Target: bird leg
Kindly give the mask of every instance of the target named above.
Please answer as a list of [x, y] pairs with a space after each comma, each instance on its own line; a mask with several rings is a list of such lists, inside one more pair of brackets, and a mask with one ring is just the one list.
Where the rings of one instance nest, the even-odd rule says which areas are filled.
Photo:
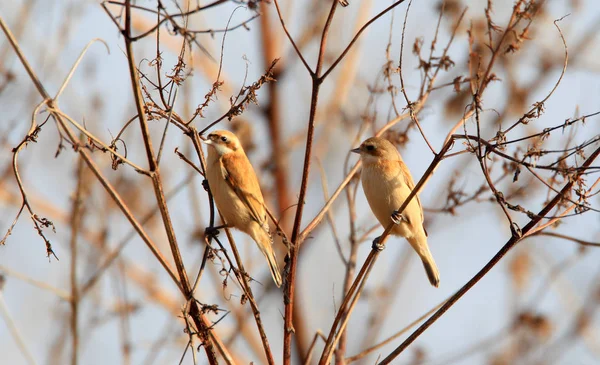
[[402, 214], [396, 210], [392, 213], [391, 217], [391, 221], [392, 220], [394, 224], [398, 225], [403, 221], [408, 223], [408, 219]]
[[206, 227], [204, 232], [205, 236], [210, 237], [208, 238], [216, 237], [219, 233], [219, 229], [226, 228], [230, 227], [227, 225], [219, 225], [221, 226], [211, 227]]
[[372, 249], [379, 252], [383, 251], [385, 249], [385, 245], [381, 243], [380, 242], [380, 237], [377, 237], [373, 240], [372, 245]]

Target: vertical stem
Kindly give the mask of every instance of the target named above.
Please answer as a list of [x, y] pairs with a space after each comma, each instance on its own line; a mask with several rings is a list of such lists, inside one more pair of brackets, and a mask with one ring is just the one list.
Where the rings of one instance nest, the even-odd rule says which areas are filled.
[[239, 273], [238, 279], [242, 287], [248, 298], [257, 326], [268, 364], [273, 365], [275, 364], [272, 352], [262, 322], [259, 309], [250, 285], [248, 279], [248, 277], [244, 268], [241, 257], [229, 229], [225, 228], [225, 231], [231, 246], [234, 257], [238, 266]]
[[25, 358], [27, 363], [31, 365], [36, 365], [36, 362], [24, 341], [8, 310], [6, 303], [3, 296], [3, 282], [4, 278], [0, 278], [0, 317], [5, 323], [17, 346], [22, 353]]
[[115, 288], [115, 293], [123, 307], [118, 311], [120, 335], [121, 334], [120, 343], [122, 358], [122, 365], [131, 365], [131, 340], [130, 317], [129, 311], [125, 308], [130, 304], [127, 295], [127, 286], [125, 274], [125, 268], [123, 260], [119, 259], [116, 265], [117, 266], [113, 276], [115, 276], [113, 280]]
[[284, 302], [285, 307], [284, 314], [284, 340], [283, 365], [289, 365], [291, 362], [291, 347], [292, 335], [294, 328], [292, 321], [294, 312], [294, 298], [296, 282], [297, 261], [299, 249], [298, 235], [299, 236], [305, 197], [307, 189], [310, 167], [314, 134], [314, 126], [319, 93], [320, 87], [324, 79], [320, 75], [322, 69], [325, 51], [329, 30], [338, 2], [334, 0], [332, 0], [331, 9], [323, 29], [315, 73], [311, 74], [312, 82], [311, 102], [308, 125], [307, 137], [301, 185], [292, 234], [290, 252], [287, 258], [289, 267], [285, 281]]
[[[188, 287], [183, 285], [183, 280], [179, 281], [168, 263], [140, 225], [114, 188], [104, 176], [94, 161], [85, 149], [79, 148], [78, 152], [87, 165], [140, 236], [187, 299], [192, 297], [187, 276], [184, 277]], [[203, 346], [207, 354], [208, 360], [211, 365], [218, 363], [213, 349], [213, 343], [216, 345], [227, 364], [235, 364], [233, 357], [217, 335], [212, 332], [205, 317], [200, 311], [196, 301], [191, 301], [191, 315], [199, 331], [199, 335], [203, 341]], [[1, 16], [0, 19], [0, 26], [8, 39], [39, 93], [47, 102], [49, 108], [53, 108], [53, 101], [24, 56], [18, 44]], [[59, 113], [52, 113], [53, 116], [67, 136], [72, 145], [77, 145], [77, 140], [70, 128]], [[131, 26], [130, 13], [130, 4], [127, 0], [127, 24]], [[130, 38], [126, 36], [126, 43], [129, 52], [132, 56], [131, 42]], [[132, 74], [132, 82], [134, 89], [140, 86], [133, 81], [137, 77], [137, 72]], [[140, 99], [136, 99], [136, 107], [141, 108]], [[130, 65], [134, 62], [133, 58], [127, 57]], [[175, 261], [180, 263], [181, 257], [176, 257]], [[130, 36], [130, 29], [126, 34]], [[134, 93], [137, 97], [140, 93]]]
[[[350, 288], [347, 292], [335, 318], [324, 347], [323, 352], [319, 361], [319, 365], [328, 365], [331, 358], [333, 349], [336, 345], [339, 338], [338, 334], [344, 331], [345, 325], [349, 319], [352, 310], [360, 295], [360, 292], [364, 286], [366, 279], [380, 252], [374, 249], [372, 249], [361, 268]], [[341, 321], [339, 332], [336, 332], [336, 330]]]
[[[267, 85], [269, 92], [269, 102], [265, 107], [265, 111], [268, 123], [272, 149], [272, 156], [274, 163], [274, 169], [275, 187], [277, 194], [277, 213], [280, 214], [290, 205], [290, 197], [288, 187], [286, 163], [287, 157], [282, 144], [281, 137], [280, 119], [279, 88], [277, 82], [272, 82]], [[277, 40], [271, 27], [268, 14], [269, 8], [267, 2], [260, 2], [260, 7], [262, 15], [260, 18], [263, 53], [263, 63], [267, 68], [277, 56]], [[281, 72], [281, 66], [278, 66], [273, 76], [276, 80]]]
[[133, 51], [133, 42], [131, 39], [131, 0], [126, 0], [125, 29], [125, 42], [129, 69], [134, 97], [144, 144], [149, 164], [149, 171], [152, 172], [156, 171], [157, 167], [156, 161], [154, 156], [154, 152], [147, 124], [147, 118], [145, 113], [143, 99], [139, 85], [139, 76], [138, 74]]
[[71, 365], [78, 365], [78, 347], [79, 343], [78, 320], [78, 309], [79, 295], [77, 279], [77, 263], [78, 257], [77, 242], [80, 228], [82, 221], [82, 201], [84, 193], [84, 160], [78, 157], [77, 172], [77, 186], [73, 199], [71, 215], [71, 229], [70, 248], [71, 252], [70, 271], [71, 299], [70, 297], [71, 317], [70, 321], [72, 350], [71, 359]]
[[[208, 322], [200, 310], [196, 301], [194, 300], [192, 291], [179, 249], [163, 190], [161, 177], [155, 157], [144, 108], [144, 104], [139, 83], [139, 76], [136, 67], [133, 49], [133, 43], [131, 35], [131, 0], [127, 0], [125, 4], [126, 5], [125, 20], [125, 43], [133, 93], [140, 123], [140, 127], [149, 165], [149, 170], [151, 174], [154, 191], [161, 214], [163, 222], [184, 295], [187, 300], [191, 301], [190, 310], [190, 314], [196, 325], [200, 339], [205, 350], [208, 360], [211, 365], [218, 363], [214, 350], [212, 340], [214, 339], [210, 334], [211, 328]], [[222, 346], [218, 347], [223, 350]]]
[[288, 365], [291, 363], [291, 348], [292, 334], [294, 330], [292, 321], [293, 315], [295, 287], [297, 283], [296, 278], [298, 250], [299, 246], [297, 240], [299, 229], [301, 223], [304, 200], [306, 193], [310, 164], [314, 131], [314, 119], [316, 111], [319, 89], [319, 83], [317, 78], [313, 80], [310, 115], [304, 164], [302, 182], [292, 235], [292, 242], [289, 255], [289, 266], [288, 275], [285, 281], [285, 288], [284, 301], [285, 307], [284, 316], [284, 351], [283, 364]]
[[[357, 184], [355, 184], [355, 189], [351, 192], [350, 186], [346, 191], [346, 195], [349, 207], [350, 223], [349, 221], [350, 229], [350, 253], [346, 267], [346, 270], [342, 295], [345, 295], [351, 287], [356, 267], [358, 243], [356, 239], [356, 227], [355, 222], [356, 218], [355, 205], [355, 196]], [[337, 351], [335, 353], [335, 365], [341, 365], [345, 364], [344, 357], [345, 359], [345, 355], [347, 340], [347, 332], [344, 330], [341, 334]]]

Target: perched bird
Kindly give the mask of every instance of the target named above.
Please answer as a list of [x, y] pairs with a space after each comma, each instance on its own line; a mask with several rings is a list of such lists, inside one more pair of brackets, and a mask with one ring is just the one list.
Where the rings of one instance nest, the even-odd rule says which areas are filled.
[[208, 152], [206, 176], [217, 207], [225, 221], [225, 226], [235, 228], [247, 234], [255, 241], [267, 260], [273, 279], [278, 287], [282, 285], [282, 281], [273, 246], [273, 239], [270, 233], [265, 204], [255, 172], [246, 155], [237, 137], [231, 132], [223, 130], [211, 132], [204, 141], [208, 146]]
[[391, 234], [406, 238], [421, 259], [430, 282], [433, 286], [438, 287], [439, 283], [439, 273], [427, 243], [427, 234], [423, 225], [423, 210], [418, 195], [413, 198], [403, 212], [399, 214], [396, 209], [400, 208], [414, 187], [414, 183], [411, 175], [400, 154], [393, 144], [384, 138], [373, 137], [366, 140], [357, 148], [351, 151], [359, 154], [363, 164], [361, 179], [365, 195], [372, 211], [380, 223], [385, 229], [392, 221], [397, 225], [392, 229]]

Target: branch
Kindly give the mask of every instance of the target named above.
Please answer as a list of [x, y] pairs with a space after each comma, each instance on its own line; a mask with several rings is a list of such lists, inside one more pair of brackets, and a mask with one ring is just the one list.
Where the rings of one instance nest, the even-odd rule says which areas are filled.
[[[135, 63], [133, 51], [133, 42], [131, 34], [131, 0], [126, 0], [125, 7], [125, 25], [124, 34], [127, 57], [132, 87], [146, 153], [149, 165], [154, 190], [169, 243], [185, 299], [190, 302], [190, 313], [198, 330], [198, 334], [205, 350], [206, 355], [210, 364], [215, 365], [218, 363], [213, 346], [213, 339], [211, 327], [195, 300], [193, 300], [193, 294], [183, 262], [177, 241], [163, 190], [163, 186], [148, 127], [144, 104], [140, 88], [139, 77]], [[218, 347], [224, 357], [230, 357], [222, 345]]]
[[321, 78], [325, 79], [342, 60], [346, 55], [354, 44], [358, 39], [364, 30], [365, 30], [373, 23], [382, 16], [406, 0], [399, 0], [394, 3], [382, 11], [370, 20], [363, 26], [359, 30], [348, 45], [344, 50], [326, 71]]
[[315, 73], [309, 70], [312, 80], [312, 87], [310, 108], [302, 177], [300, 190], [292, 233], [290, 251], [286, 257], [286, 266], [284, 270], [284, 310], [285, 314], [284, 319], [284, 338], [283, 361], [283, 365], [290, 365], [291, 361], [291, 348], [292, 334], [294, 331], [293, 321], [294, 311], [294, 300], [296, 279], [297, 261], [299, 249], [298, 241], [304, 206], [304, 201], [306, 194], [310, 169], [316, 112], [320, 87], [324, 79], [320, 75], [323, 64], [329, 31], [338, 2], [333, 0], [328, 17], [323, 28]]
[[[242, 260], [234, 240], [229, 229], [225, 227], [225, 231], [237, 265], [238, 269], [234, 269], [234, 273], [245, 295], [249, 301], [260, 336], [266, 358], [270, 365], [274, 365], [275, 363], [268, 339], [265, 332], [257, 302], [255, 298], [248, 279], [248, 276], [244, 268]], [[189, 134], [199, 159], [202, 173], [206, 173], [206, 162], [204, 154], [200, 144], [200, 135], [193, 126]], [[210, 227], [214, 229], [215, 223], [215, 219], [217, 211], [215, 208], [214, 199], [208, 183], [206, 191], [208, 195], [210, 211]], [[232, 267], [234, 263], [227, 257]], [[213, 238], [220, 244], [216, 237]], [[213, 237], [209, 237], [209, 242]], [[222, 215], [220, 220], [223, 221]]]
[[[433, 315], [413, 333], [399, 346], [383, 360], [379, 364], [389, 364], [425, 331], [435, 322], [467, 292], [491, 270], [522, 238], [540, 222], [542, 218], [548, 214], [563, 198], [571, 189], [577, 179], [572, 179], [562, 188], [560, 193], [555, 196], [522, 230], [523, 236], [519, 236], [513, 235], [497, 254], [468, 282], [455, 294]], [[595, 159], [600, 155], [600, 148], [597, 148], [581, 166], [585, 168], [590, 166]], [[581, 172], [577, 171], [577, 176], [581, 175]]]

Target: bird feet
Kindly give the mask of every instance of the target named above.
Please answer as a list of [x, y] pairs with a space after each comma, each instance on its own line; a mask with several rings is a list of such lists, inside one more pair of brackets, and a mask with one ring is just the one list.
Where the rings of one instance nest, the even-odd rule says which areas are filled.
[[204, 233], [206, 237], [211, 238], [218, 236], [219, 232], [220, 234], [219, 230], [223, 228], [230, 228], [230, 226], [225, 224], [225, 225], [216, 226], [212, 227], [206, 227]]
[[219, 235], [220, 232], [219, 231], [220, 228], [224, 228], [221, 226], [217, 226], [219, 227], [206, 227], [204, 233], [204, 235], [210, 239], [211, 239]]
[[377, 237], [373, 240], [372, 245], [372, 249], [379, 252], [383, 251], [385, 249], [385, 245], [381, 243], [380, 242], [380, 237]]
[[402, 221], [407, 222], [408, 222], [408, 219], [402, 214], [397, 211], [394, 211], [391, 216], [391, 220], [392, 220], [394, 224], [399, 225]]

